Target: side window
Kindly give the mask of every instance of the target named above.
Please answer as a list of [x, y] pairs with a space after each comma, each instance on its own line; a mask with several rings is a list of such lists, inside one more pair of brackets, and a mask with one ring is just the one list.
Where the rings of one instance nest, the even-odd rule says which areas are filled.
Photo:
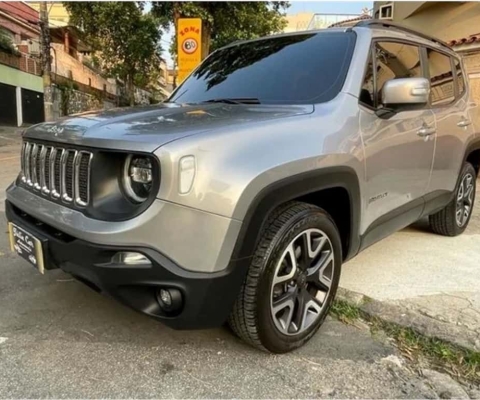
[[457, 78], [457, 83], [458, 95], [459, 97], [463, 95], [465, 91], [465, 80], [460, 61], [458, 59], [454, 58], [454, 62]]
[[413, 77], [423, 77], [419, 47], [414, 45], [395, 42], [385, 42], [375, 42], [374, 49], [375, 60], [371, 58], [366, 70], [361, 91], [359, 97], [359, 101], [365, 105], [372, 107], [377, 107], [381, 101], [381, 91], [386, 81], [394, 79]]
[[381, 96], [381, 91], [386, 81], [394, 79], [414, 77], [423, 77], [419, 47], [414, 45], [394, 42], [376, 42], [375, 47], [376, 79], [376, 104], [380, 104]]
[[427, 49], [428, 63], [431, 87], [431, 102], [432, 106], [441, 106], [449, 104], [455, 100], [454, 83], [450, 57], [431, 49]]
[[359, 101], [365, 105], [369, 107], [375, 107], [374, 98], [375, 100], [374, 84], [373, 61], [371, 53], [369, 59], [359, 97]]

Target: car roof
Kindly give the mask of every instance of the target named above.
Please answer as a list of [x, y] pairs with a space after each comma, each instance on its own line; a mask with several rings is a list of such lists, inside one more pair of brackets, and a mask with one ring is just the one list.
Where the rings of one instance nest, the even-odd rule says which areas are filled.
[[327, 29], [320, 29], [300, 31], [290, 32], [284, 33], [274, 34], [253, 39], [241, 40], [236, 41], [229, 44], [220, 48], [221, 49], [229, 48], [230, 47], [241, 44], [250, 43], [262, 40], [271, 39], [275, 39], [285, 37], [289, 37], [305, 35], [320, 34], [324, 34], [338, 32], [352, 32], [352, 28], [329, 28]]
[[354, 32], [359, 35], [368, 34], [376, 37], [380, 33], [385, 36], [400, 39], [404, 39], [416, 42], [419, 44], [434, 48], [448, 53], [451, 55], [458, 57], [458, 54], [448, 45], [443, 41], [397, 24], [383, 21], [373, 20], [363, 20], [354, 25], [346, 27], [338, 27], [281, 33], [248, 40], [241, 40], [228, 44], [220, 49], [223, 49], [242, 44], [255, 42], [261, 40], [304, 35]]

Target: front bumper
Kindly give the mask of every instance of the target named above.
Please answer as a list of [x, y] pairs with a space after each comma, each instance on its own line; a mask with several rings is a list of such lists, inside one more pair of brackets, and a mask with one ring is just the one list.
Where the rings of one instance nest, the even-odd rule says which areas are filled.
[[[7, 200], [6, 205], [7, 219], [30, 232], [45, 243], [44, 252], [46, 269], [60, 268], [99, 292], [105, 293], [136, 310], [162, 321], [167, 325], [176, 329], [202, 329], [218, 326], [226, 321], [246, 274], [246, 260], [231, 261], [226, 269], [213, 273], [194, 272], [185, 270], [157, 250], [141, 246], [123, 246], [100, 245], [76, 238], [36, 219]], [[163, 311], [155, 295], [160, 287], [178, 289], [182, 293], [183, 301], [182, 309], [173, 314]], [[133, 251], [143, 253], [153, 262], [151, 268], [106, 264], [117, 251]]]
[[148, 247], [168, 256], [179, 267], [194, 272], [219, 272], [228, 267], [237, 240], [242, 223], [236, 220], [158, 199], [151, 204], [148, 209], [136, 217], [123, 221], [107, 221], [90, 218], [81, 212], [51, 201], [43, 196], [29, 191], [13, 183], [7, 190], [7, 200], [26, 213], [51, 226], [78, 239], [108, 246], [121, 246]]

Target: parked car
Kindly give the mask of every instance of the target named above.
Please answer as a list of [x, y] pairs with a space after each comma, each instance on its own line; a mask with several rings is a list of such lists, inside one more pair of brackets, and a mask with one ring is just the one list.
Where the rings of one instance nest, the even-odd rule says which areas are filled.
[[227, 322], [241, 339], [258, 348], [279, 354], [297, 348], [312, 338], [326, 317], [338, 287], [342, 264], [375, 242], [427, 215], [433, 232], [451, 237], [463, 233], [471, 216], [480, 161], [479, 108], [469, 97], [469, 86], [460, 57], [441, 41], [381, 21], [368, 21], [352, 27], [286, 34], [232, 44], [212, 53], [161, 105], [87, 113], [30, 127], [23, 133], [22, 171], [7, 191], [6, 210], [13, 249], [43, 273], [58, 267], [98, 291], [105, 292], [125, 304], [178, 329], [211, 328]]

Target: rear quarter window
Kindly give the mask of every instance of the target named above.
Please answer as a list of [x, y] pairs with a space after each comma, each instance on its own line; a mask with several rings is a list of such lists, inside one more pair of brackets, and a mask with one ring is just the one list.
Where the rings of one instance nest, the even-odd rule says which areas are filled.
[[428, 67], [431, 86], [431, 102], [432, 106], [442, 106], [450, 104], [455, 101], [455, 96], [454, 81], [450, 56], [436, 51], [432, 49], [427, 49], [428, 63]]

